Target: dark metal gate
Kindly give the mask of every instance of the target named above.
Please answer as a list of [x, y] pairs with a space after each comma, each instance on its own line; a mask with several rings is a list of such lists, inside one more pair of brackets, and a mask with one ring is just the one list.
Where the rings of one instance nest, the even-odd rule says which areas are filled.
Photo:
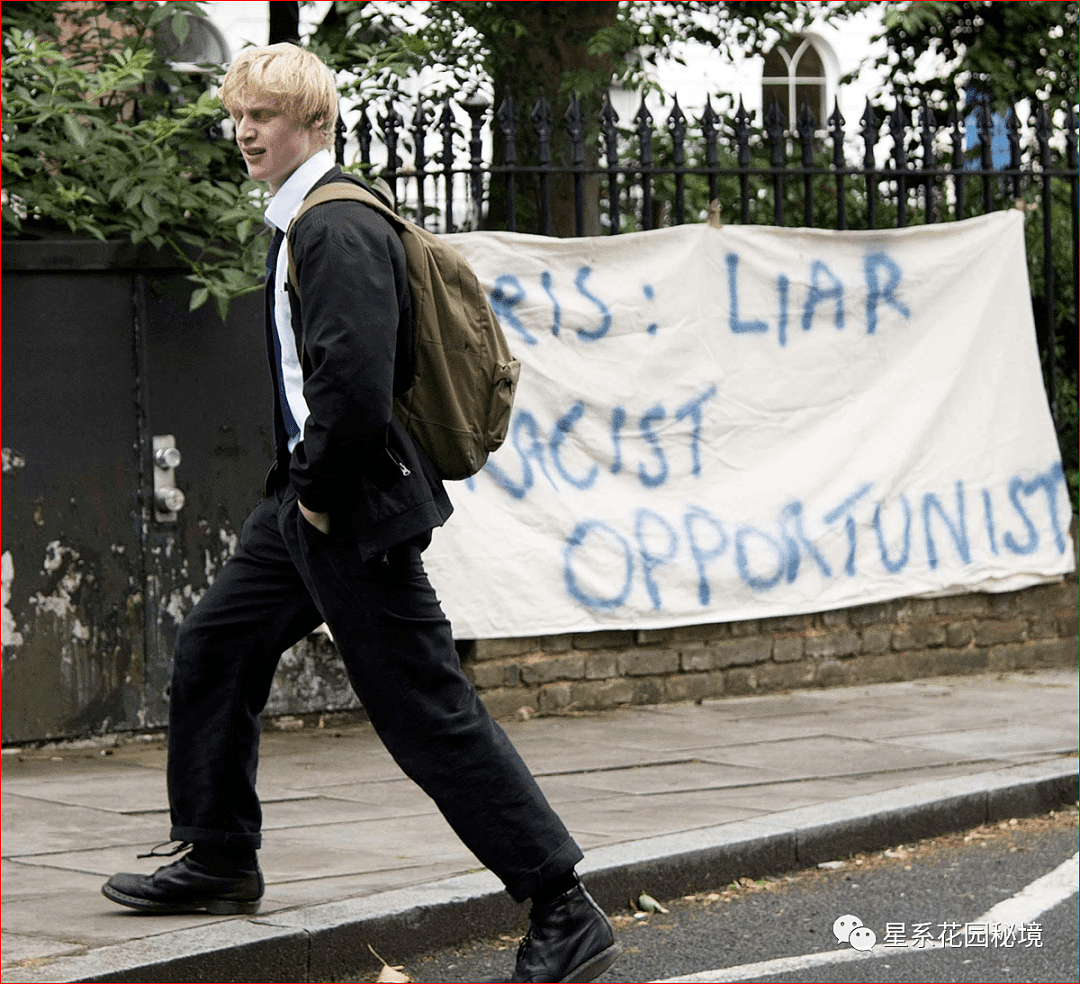
[[[3, 739], [13, 741], [159, 726], [166, 721], [170, 655], [176, 626], [233, 548], [241, 523], [258, 496], [273, 441], [265, 428], [269, 397], [263, 352], [261, 299], [257, 296], [236, 304], [226, 325], [208, 308], [189, 314], [190, 286], [177, 270], [156, 268], [129, 247], [81, 242], [4, 244], [3, 528], [4, 606]], [[155, 467], [155, 446], [176, 446]], [[182, 486], [184, 502], [167, 492]]]

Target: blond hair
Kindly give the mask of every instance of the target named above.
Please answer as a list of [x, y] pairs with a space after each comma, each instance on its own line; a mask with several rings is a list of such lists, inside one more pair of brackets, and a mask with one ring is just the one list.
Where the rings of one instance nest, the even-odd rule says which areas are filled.
[[241, 104], [256, 98], [269, 97], [277, 101], [279, 109], [295, 118], [304, 128], [318, 126], [328, 148], [333, 141], [338, 112], [338, 103], [335, 79], [329, 68], [314, 54], [290, 43], [278, 43], [268, 46], [243, 50], [229, 68], [217, 95], [230, 115]]

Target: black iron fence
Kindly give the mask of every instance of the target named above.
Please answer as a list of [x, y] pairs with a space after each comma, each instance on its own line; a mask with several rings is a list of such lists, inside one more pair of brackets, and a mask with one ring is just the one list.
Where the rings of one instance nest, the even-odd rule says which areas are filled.
[[[1065, 447], [1075, 447], [1078, 299], [1078, 124], [1076, 108], [1052, 112], [1040, 105], [995, 116], [984, 101], [944, 108], [924, 104], [885, 110], [868, 103], [856, 126], [847, 122], [838, 109], [821, 122], [805, 107], [790, 125], [775, 103], [760, 122], [741, 105], [727, 116], [715, 111], [710, 100], [695, 120], [674, 99], [659, 121], [643, 102], [629, 120], [621, 121], [609, 99], [588, 111], [573, 97], [560, 123], [546, 98], [522, 108], [509, 94], [496, 109], [478, 98], [435, 107], [418, 104], [407, 121], [394, 106], [362, 106], [353, 130], [359, 149], [356, 163], [387, 179], [406, 213], [435, 231], [487, 228], [560, 235], [610, 234], [704, 220], [711, 203], [725, 222], [849, 229], [876, 229], [956, 220], [1008, 207], [1025, 208], [1034, 308], [1051, 407]], [[338, 157], [344, 161], [346, 143], [344, 127], [339, 127]]]

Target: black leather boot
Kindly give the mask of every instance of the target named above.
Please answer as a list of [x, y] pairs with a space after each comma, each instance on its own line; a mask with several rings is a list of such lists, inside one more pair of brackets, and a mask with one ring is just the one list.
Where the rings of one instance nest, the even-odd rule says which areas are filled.
[[615, 961], [622, 949], [615, 943], [611, 922], [576, 877], [574, 887], [545, 904], [534, 906], [530, 914], [530, 927], [519, 948], [512, 982], [588, 982], [599, 976]]
[[257, 912], [264, 889], [264, 879], [256, 861], [253, 869], [215, 869], [203, 864], [189, 853], [177, 861], [159, 868], [153, 874], [118, 873], [109, 878], [102, 888], [102, 893], [113, 902], [151, 914], [207, 913], [217, 915], [245, 914]]

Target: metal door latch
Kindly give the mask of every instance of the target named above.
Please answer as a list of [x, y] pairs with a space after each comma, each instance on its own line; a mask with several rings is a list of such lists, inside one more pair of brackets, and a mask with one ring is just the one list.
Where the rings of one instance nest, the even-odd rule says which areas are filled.
[[175, 486], [175, 469], [180, 465], [182, 458], [173, 435], [155, 435], [152, 439], [154, 474], [154, 501], [155, 519], [160, 522], [176, 522], [178, 511], [184, 507], [185, 499], [184, 493]]

